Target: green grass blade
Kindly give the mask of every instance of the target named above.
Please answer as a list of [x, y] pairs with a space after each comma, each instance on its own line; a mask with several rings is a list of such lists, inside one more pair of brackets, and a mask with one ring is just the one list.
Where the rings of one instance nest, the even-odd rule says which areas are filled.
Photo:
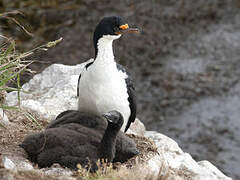
[[0, 108], [1, 108], [5, 110], [19, 110], [19, 108], [15, 106], [10, 106], [2, 104], [0, 104]]
[[15, 48], [15, 42], [13, 41], [11, 41], [9, 46], [2, 55], [4, 57], [5, 57], [10, 54], [12, 54], [12, 52]]
[[9, 81], [13, 79], [25, 69], [27, 69], [25, 68], [31, 64], [31, 62], [25, 65], [20, 69], [16, 72], [11, 75], [11, 76], [6, 78], [1, 82], [0, 83], [0, 87], [4, 85]]
[[20, 80], [20, 72], [17, 76], [17, 85], [18, 89], [17, 87], [18, 90], [17, 91], [18, 103], [20, 106], [20, 99], [21, 101], [20, 96], [20, 87], [21, 89]]

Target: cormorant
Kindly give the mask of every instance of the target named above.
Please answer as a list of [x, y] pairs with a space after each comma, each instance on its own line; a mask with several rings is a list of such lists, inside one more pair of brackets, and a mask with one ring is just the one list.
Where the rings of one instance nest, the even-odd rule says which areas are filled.
[[124, 119], [124, 123], [121, 129], [122, 131], [126, 132], [130, 125], [135, 120], [136, 116], [136, 98], [134, 85], [132, 80], [129, 75], [124, 68], [124, 67], [117, 63], [116, 62], [114, 57], [112, 44], [114, 40], [120, 38], [122, 34], [134, 32], [135, 33], [140, 31], [136, 28], [130, 28], [124, 19], [118, 16], [104, 17], [96, 27], [94, 34], [93, 40], [95, 49], [95, 59], [88, 63], [84, 68], [79, 77], [78, 84], [78, 91], [77, 93], [79, 97], [78, 102], [78, 110], [82, 112], [87, 112], [99, 115], [106, 112], [113, 110], [117, 110], [122, 114]]

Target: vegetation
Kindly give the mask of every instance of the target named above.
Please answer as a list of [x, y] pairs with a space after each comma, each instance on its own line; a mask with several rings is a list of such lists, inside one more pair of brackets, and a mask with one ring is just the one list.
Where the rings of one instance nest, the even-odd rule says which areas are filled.
[[[1, 34], [0, 35], [0, 107], [4, 110], [9, 110], [15, 109], [13, 110], [23, 111], [20, 107], [20, 93], [22, 90], [20, 83], [20, 79], [21, 75], [22, 72], [27, 71], [31, 73], [33, 73], [28, 67], [32, 62], [33, 64], [33, 60], [26, 60], [26, 58], [30, 56], [37, 50], [42, 50], [46, 51], [49, 48], [54, 46], [62, 40], [62, 37], [58, 40], [42, 45], [29, 51], [28, 51], [21, 53], [16, 50], [16, 42], [11, 38], [9, 38]], [[7, 106], [5, 103], [5, 98], [6, 92], [10, 92], [12, 91], [17, 91], [18, 95], [18, 102], [17, 106]], [[0, 18], [5, 18], [11, 20], [17, 24], [26, 34], [31, 35], [33, 35], [27, 31], [15, 18], [9, 16], [9, 15], [21, 13], [17, 11], [12, 11], [14, 12], [4, 13], [0, 14]], [[29, 113], [25, 112], [26, 116], [34, 122], [38, 124], [37, 122]], [[9, 87], [10, 82], [11, 83], [17, 85], [14, 87]]]

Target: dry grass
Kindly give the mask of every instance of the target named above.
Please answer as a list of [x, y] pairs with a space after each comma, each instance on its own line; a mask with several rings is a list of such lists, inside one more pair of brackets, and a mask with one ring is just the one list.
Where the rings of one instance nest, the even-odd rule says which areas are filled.
[[142, 174], [143, 172], [142, 167], [144, 163], [145, 162], [158, 153], [157, 151], [157, 147], [156, 146], [152, 140], [148, 138], [134, 135], [129, 135], [130, 138], [134, 139], [134, 140], [137, 145], [137, 149], [140, 151], [139, 155], [130, 159], [126, 162], [121, 164], [122, 163], [107, 164], [102, 162], [101, 166], [99, 161], [98, 164], [99, 170], [95, 173], [91, 173], [84, 168], [80, 166], [78, 166], [79, 169], [76, 175], [77, 179], [82, 180], [93, 180], [97, 179], [101, 180], [105, 179], [124, 180], [139, 180], [144, 178], [145, 179], [152, 179], [151, 175], [146, 177]]

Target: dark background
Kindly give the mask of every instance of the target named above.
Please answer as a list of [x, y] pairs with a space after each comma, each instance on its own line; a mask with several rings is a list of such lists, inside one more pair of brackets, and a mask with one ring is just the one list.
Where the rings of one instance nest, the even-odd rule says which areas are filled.
[[[63, 37], [63, 41], [56, 47], [45, 53], [36, 53], [34, 59], [39, 60], [30, 67], [39, 72], [52, 63], [59, 63], [75, 65], [83, 62], [93, 57], [94, 53], [92, 38], [93, 32], [96, 25], [102, 17], [112, 15], [119, 15], [127, 19], [130, 25], [138, 27], [143, 31], [140, 35], [129, 34], [114, 42], [114, 47], [116, 60], [126, 67], [134, 78], [138, 97], [138, 116], [144, 123], [148, 130], [153, 130], [163, 133], [177, 141], [183, 150], [190, 153], [196, 160], [209, 160], [222, 171], [233, 178], [239, 179], [240, 153], [239, 125], [240, 109], [240, 80], [240, 0], [213, 0], [209, 1], [203, 0], [173, 0], [129, 1], [105, 0], [101, 1], [85, 0], [52, 0], [48, 1], [32, 0], [0, 0], [0, 12], [19, 10], [26, 16], [17, 15], [14, 17], [35, 35], [31, 38], [12, 22], [1, 19], [1, 30], [3, 34], [15, 38], [20, 51], [27, 50], [49, 41]], [[26, 81], [32, 76], [24, 74], [22, 80]]]

